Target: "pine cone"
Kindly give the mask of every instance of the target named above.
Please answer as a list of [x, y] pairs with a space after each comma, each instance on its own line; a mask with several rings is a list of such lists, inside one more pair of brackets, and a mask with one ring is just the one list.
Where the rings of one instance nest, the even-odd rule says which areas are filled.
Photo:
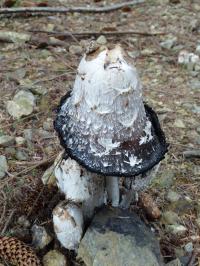
[[18, 266], [41, 266], [41, 264], [38, 258], [34, 252], [31, 247], [28, 246], [24, 243], [16, 238], [12, 237], [0, 237], [0, 258], [1, 258], [11, 264]]
[[144, 192], [142, 192], [141, 194], [140, 192], [139, 203], [139, 204], [142, 208], [145, 213], [148, 217], [149, 218], [153, 220], [158, 219], [160, 218], [161, 214], [161, 213], [157, 205], [153, 199], [150, 195]]

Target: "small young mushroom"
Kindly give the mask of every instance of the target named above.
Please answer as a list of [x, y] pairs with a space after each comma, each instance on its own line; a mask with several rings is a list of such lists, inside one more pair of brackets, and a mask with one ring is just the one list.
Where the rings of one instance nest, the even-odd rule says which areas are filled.
[[[130, 62], [127, 56], [118, 44], [114, 49], [101, 48], [89, 54], [84, 55], [79, 65], [74, 85], [73, 90], [62, 99], [55, 122], [55, 128], [58, 133], [61, 143], [69, 157], [56, 167], [55, 173], [58, 185], [65, 195], [67, 200], [71, 199], [75, 202], [83, 202], [88, 206], [87, 209], [91, 208], [90, 218], [94, 210], [94, 207], [102, 205], [106, 199], [104, 188], [106, 187], [108, 198], [114, 207], [119, 206], [120, 200], [119, 181], [119, 177], [125, 177], [135, 179], [141, 186], [146, 181], [140, 181], [142, 175], [151, 169], [163, 159], [164, 155], [167, 151], [167, 145], [163, 131], [162, 131], [156, 114], [149, 106], [143, 103], [142, 96], [142, 87], [136, 69]], [[90, 205], [87, 201], [90, 190]], [[96, 204], [91, 204], [93, 198]], [[141, 175], [138, 179], [134, 177]]]
[[81, 210], [75, 204], [71, 203], [66, 204], [66, 202], [61, 202], [53, 211], [53, 216], [54, 230], [62, 246], [70, 250], [76, 250], [78, 247], [78, 245], [83, 233], [83, 216]]

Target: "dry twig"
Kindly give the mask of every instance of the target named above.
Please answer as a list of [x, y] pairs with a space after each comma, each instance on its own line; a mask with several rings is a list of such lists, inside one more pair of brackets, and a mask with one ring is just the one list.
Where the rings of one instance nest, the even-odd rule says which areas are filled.
[[66, 38], [69, 37], [75, 36], [76, 38], [80, 37], [79, 38], [94, 36], [97, 37], [101, 35], [107, 36], [107, 37], [111, 36], [115, 36], [134, 35], [139, 35], [148, 37], [149, 36], [165, 35], [167, 33], [163, 32], [142, 32], [133, 30], [125, 31], [105, 31], [81, 32], [70, 32], [66, 31], [62, 32], [54, 31], [36, 30], [30, 30], [30, 32], [39, 33], [45, 33], [51, 35], [53, 35], [59, 37], [59, 36], [66, 37]]
[[1, 8], [0, 10], [0, 14], [14, 14], [33, 13], [72, 13], [76, 12], [83, 13], [98, 13], [109, 12], [113, 11], [130, 6], [143, 3], [146, 1], [144, 0], [134, 0], [132, 1], [128, 1], [126, 2], [113, 5], [101, 7], [29, 7], [9, 8]]
[[6, 222], [2, 231], [1, 230], [1, 235], [5, 235], [4, 234], [6, 231], [14, 215], [15, 211], [16, 210], [12, 210]]

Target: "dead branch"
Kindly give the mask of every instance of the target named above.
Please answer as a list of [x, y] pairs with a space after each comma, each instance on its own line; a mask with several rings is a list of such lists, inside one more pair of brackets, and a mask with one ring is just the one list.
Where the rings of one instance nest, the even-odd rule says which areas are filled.
[[149, 32], [131, 31], [112, 31], [108, 32], [104, 31], [92, 32], [71, 32], [63, 31], [65, 32], [50, 31], [34, 30], [30, 30], [30, 32], [37, 33], [44, 33], [58, 37], [66, 37], [76, 36], [76, 38], [88, 37], [93, 36], [97, 37], [101, 35], [108, 36], [106, 37], [113, 36], [117, 36], [132, 35], [151, 36], [164, 35], [167, 33], [163, 32]]
[[13, 14], [32, 13], [72, 13], [76, 12], [83, 13], [99, 13], [115, 11], [116, 10], [127, 7], [128, 6], [132, 6], [138, 4], [144, 3], [146, 1], [144, 0], [135, 0], [133, 1], [128, 1], [126, 2], [113, 5], [101, 7], [30, 7], [10, 8], [1, 8], [0, 10], [0, 14]]

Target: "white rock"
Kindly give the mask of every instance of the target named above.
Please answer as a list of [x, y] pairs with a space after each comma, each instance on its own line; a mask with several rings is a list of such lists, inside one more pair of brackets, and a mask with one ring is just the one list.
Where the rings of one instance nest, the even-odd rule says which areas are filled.
[[101, 45], [105, 45], [107, 42], [106, 37], [103, 35], [102, 35], [98, 37], [96, 41], [97, 43], [97, 44]]
[[56, 235], [62, 246], [70, 250], [77, 250], [80, 241], [83, 233], [83, 225], [84, 227], [82, 210], [76, 205], [72, 203], [61, 202], [53, 211], [53, 218], [54, 230]]
[[6, 107], [8, 113], [14, 118], [18, 119], [22, 117], [22, 116], [26, 116], [31, 114], [33, 112], [35, 104], [35, 99], [34, 95], [30, 92], [29, 91], [21, 90], [15, 95], [12, 101], [8, 101]]
[[182, 65], [185, 65], [186, 66], [188, 70], [194, 70], [195, 65], [198, 63], [199, 63], [200, 59], [199, 56], [193, 53], [191, 53], [185, 50], [181, 50], [183, 51], [180, 51], [178, 58], [178, 63]]
[[5, 176], [7, 171], [8, 171], [8, 166], [6, 158], [4, 155], [0, 155], [0, 179], [4, 177]]

